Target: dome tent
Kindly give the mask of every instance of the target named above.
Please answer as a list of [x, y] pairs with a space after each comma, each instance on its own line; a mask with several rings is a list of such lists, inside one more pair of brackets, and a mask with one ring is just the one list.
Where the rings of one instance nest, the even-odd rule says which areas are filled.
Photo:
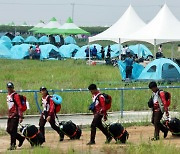
[[9, 50], [5, 45], [1, 44], [0, 45], [0, 58], [6, 58], [10, 59], [11, 58], [11, 54]]
[[12, 41], [14, 43], [20, 43], [24, 42], [24, 38], [21, 36], [15, 36]]
[[30, 44], [22, 44], [20, 45], [15, 45], [11, 48], [10, 53], [11, 51], [11, 58], [14, 59], [22, 59], [27, 56], [29, 55], [28, 48], [29, 50]]
[[173, 81], [180, 80], [180, 67], [175, 63], [172, 60], [164, 58], [160, 58], [153, 61], [146, 66], [138, 78], [138, 80], [162, 80]]
[[59, 49], [59, 53], [63, 56], [61, 57], [69, 58], [74, 57], [74, 56], [76, 53], [80, 48], [79, 46], [72, 44], [68, 44], [70, 45], [62, 45]]
[[25, 40], [24, 42], [29, 43], [34, 43], [38, 42], [37, 38], [33, 36], [28, 36]]
[[40, 37], [38, 41], [38, 42], [43, 43], [48, 43], [49, 42], [49, 38], [48, 37], [44, 35], [45, 36]]
[[[111, 51], [112, 49], [111, 54], [111, 58], [113, 58], [119, 56], [120, 45], [118, 44], [112, 44], [114, 45], [110, 45]], [[105, 56], [107, 53], [108, 46], [104, 48], [105, 52]], [[122, 50], [122, 45], [121, 48]], [[121, 53], [121, 52], [120, 51], [120, 53]]]
[[[136, 80], [139, 76], [143, 70], [145, 68], [143, 66], [137, 63], [133, 63], [132, 75], [132, 79]], [[125, 80], [126, 78], [126, 64], [124, 62], [119, 60], [118, 62], [118, 66], [120, 71], [121, 77], [122, 75], [122, 80]]]
[[65, 44], [76, 44], [76, 43], [75, 39], [71, 36], [67, 36], [64, 40]]
[[[82, 46], [77, 52], [74, 57], [77, 59], [85, 59], [86, 58], [86, 54], [85, 51], [88, 45], [84, 45], [86, 46]], [[94, 47], [95, 45], [98, 52], [97, 53], [98, 58], [99, 57], [101, 57], [101, 52], [100, 54], [101, 46], [102, 45], [96, 44], [92, 44], [90, 45], [90, 49], [91, 51]]]
[[0, 43], [4, 45], [9, 49], [11, 49], [12, 45], [10, 38], [6, 36], [2, 36], [0, 39]]
[[43, 59], [48, 59], [49, 57], [49, 53], [53, 50], [57, 52], [58, 52], [58, 48], [55, 46], [51, 44], [47, 44], [45, 45], [41, 45], [39, 46], [41, 51], [40, 59], [42, 60]]

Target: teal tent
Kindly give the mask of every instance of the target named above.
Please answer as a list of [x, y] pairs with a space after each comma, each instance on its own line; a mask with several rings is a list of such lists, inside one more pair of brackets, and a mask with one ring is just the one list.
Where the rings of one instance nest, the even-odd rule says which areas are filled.
[[10, 38], [6, 36], [2, 36], [0, 39], [0, 43], [4, 45], [9, 49], [11, 49], [12, 45]]
[[5, 58], [10, 59], [11, 58], [11, 54], [9, 50], [5, 45], [1, 44], [0, 45], [0, 58]]
[[[120, 45], [118, 44], [112, 44], [114, 45], [110, 45], [111, 51], [112, 49], [111, 54], [111, 58], [113, 58], [118, 57], [121, 52], [119, 52], [120, 50]], [[105, 52], [105, 56], [107, 53], [108, 46], [104, 48]], [[122, 50], [122, 45], [121, 48]]]
[[64, 40], [65, 44], [76, 44], [76, 43], [75, 39], [71, 36], [67, 36], [67, 38], [66, 36]]
[[44, 35], [45, 36], [40, 37], [38, 41], [38, 42], [43, 43], [49, 43], [49, 38], [48, 37]]
[[24, 42], [24, 38], [21, 36], [15, 36], [12, 41], [14, 43], [23, 43]]
[[[143, 66], [137, 63], [133, 63], [132, 76], [131, 80], [132, 78], [132, 80], [136, 80], [139, 76], [143, 70], [145, 68]], [[123, 80], [127, 79], [126, 78], [126, 65], [123, 61], [119, 60], [118, 63], [118, 65], [122, 79]]]
[[38, 41], [36, 37], [32, 36], [28, 36], [25, 40], [24, 42], [27, 43], [37, 43]]
[[27, 56], [29, 55], [28, 48], [29, 50], [30, 44], [22, 44], [20, 45], [15, 45], [11, 48], [10, 53], [11, 51], [11, 58], [14, 59], [23, 59]]
[[59, 51], [62, 56], [62, 57], [66, 58], [70, 58], [75, 56], [76, 52], [81, 48], [79, 46], [72, 44], [68, 44], [70, 45], [62, 45], [59, 49]]
[[146, 66], [138, 78], [138, 80], [156, 80], [156, 81], [160, 80], [175, 81], [180, 80], [180, 68], [176, 63], [169, 59], [164, 58], [160, 58], [153, 61]]

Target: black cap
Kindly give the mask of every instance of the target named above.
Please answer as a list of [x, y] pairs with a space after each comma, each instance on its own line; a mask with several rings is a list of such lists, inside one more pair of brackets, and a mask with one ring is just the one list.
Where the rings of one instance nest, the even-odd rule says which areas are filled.
[[153, 81], [149, 83], [149, 89], [151, 89], [157, 87], [157, 83]]
[[7, 88], [14, 88], [14, 84], [12, 82], [8, 82], [7, 84]]
[[47, 91], [47, 88], [45, 87], [40, 87], [40, 91], [45, 90]]
[[94, 84], [90, 84], [92, 85], [89, 85], [88, 89], [91, 90], [97, 90], [97, 86]]

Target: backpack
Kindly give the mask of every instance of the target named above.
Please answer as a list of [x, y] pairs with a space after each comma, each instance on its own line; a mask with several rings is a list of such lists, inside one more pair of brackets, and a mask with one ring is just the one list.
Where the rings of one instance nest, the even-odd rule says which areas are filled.
[[[26, 97], [24, 95], [20, 95], [18, 94], [18, 95], [20, 98], [22, 109], [21, 111], [24, 112], [27, 110]], [[13, 100], [16, 104], [17, 105], [16, 101], [14, 99], [14, 95], [18, 93], [15, 93], [12, 95]]]
[[108, 94], [103, 93], [100, 95], [103, 95], [105, 99], [105, 105], [106, 111], [110, 109], [111, 107], [112, 101], [112, 97]]
[[58, 113], [60, 110], [61, 109], [62, 97], [56, 94], [53, 94], [51, 97], [51, 99], [54, 103], [55, 107], [55, 113]]
[[171, 103], [171, 94], [169, 92], [161, 90], [159, 90], [159, 94], [160, 96], [160, 92], [163, 91], [165, 95], [165, 99], [167, 103], [166, 106], [169, 107]]

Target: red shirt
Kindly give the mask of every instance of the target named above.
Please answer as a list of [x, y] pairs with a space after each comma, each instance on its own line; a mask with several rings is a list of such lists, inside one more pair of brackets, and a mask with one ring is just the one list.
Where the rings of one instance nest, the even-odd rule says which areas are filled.
[[55, 113], [55, 107], [54, 103], [49, 95], [45, 96], [47, 97], [42, 97], [43, 112], [43, 114], [45, 110], [46, 111], [48, 112], [48, 116], [53, 116]]
[[102, 95], [98, 95], [101, 93], [98, 91], [93, 95], [92, 100], [93, 98], [93, 102], [96, 101], [95, 104], [95, 109], [94, 114], [98, 114], [97, 113], [101, 114], [106, 115], [105, 100], [104, 96]]
[[9, 118], [13, 118], [17, 117], [22, 118], [23, 116], [21, 101], [19, 96], [15, 91], [11, 93], [8, 93], [7, 98], [8, 112], [8, 116]]

